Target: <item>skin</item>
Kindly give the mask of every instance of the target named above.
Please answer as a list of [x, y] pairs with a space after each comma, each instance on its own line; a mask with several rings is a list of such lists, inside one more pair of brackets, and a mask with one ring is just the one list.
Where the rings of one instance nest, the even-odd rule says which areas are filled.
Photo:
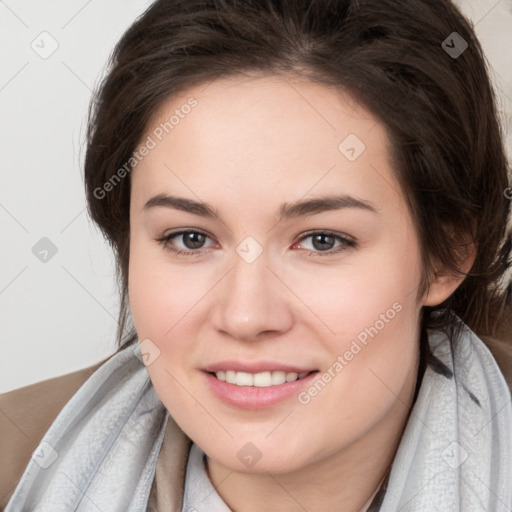
[[[413, 401], [419, 362], [419, 314], [422, 305], [440, 303], [461, 283], [440, 273], [424, 297], [417, 298], [421, 275], [421, 254], [415, 227], [389, 160], [389, 143], [384, 127], [374, 116], [346, 94], [334, 88], [293, 77], [227, 77], [191, 88], [167, 100], [153, 117], [142, 140], [193, 96], [199, 104], [168, 133], [131, 172], [129, 300], [140, 341], [148, 338], [161, 353], [147, 368], [157, 394], [183, 431], [206, 452], [209, 476], [223, 500], [236, 512], [317, 510], [355, 512], [366, 508], [393, 459]], [[221, 402], [207, 387], [202, 368], [219, 360], [270, 360], [326, 372], [354, 339], [397, 302], [402, 309], [308, 404], [301, 404], [295, 396], [275, 406], [256, 410], [241, 409]], [[343, 193], [372, 204], [375, 212], [353, 206], [279, 221], [281, 204]], [[165, 206], [144, 207], [147, 201], [162, 193], [208, 203], [220, 213], [221, 221]], [[330, 231], [356, 241], [355, 247], [336, 240], [319, 248], [303, 235], [310, 230]], [[358, 158], [350, 162], [337, 148], [349, 134], [355, 134], [367, 146]], [[196, 248], [180, 235], [165, 243], [156, 240], [178, 229], [195, 229], [207, 234], [202, 247]], [[253, 263], [246, 262], [235, 249], [247, 236], [254, 237], [263, 251]], [[236, 453], [249, 442], [256, 446], [262, 458], [250, 469], [239, 460]], [[194, 255], [175, 255], [167, 247], [197, 252]]]

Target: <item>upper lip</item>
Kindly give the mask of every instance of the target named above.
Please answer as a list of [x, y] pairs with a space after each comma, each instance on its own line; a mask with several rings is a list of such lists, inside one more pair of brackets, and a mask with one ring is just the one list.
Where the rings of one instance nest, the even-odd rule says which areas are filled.
[[231, 361], [221, 361], [204, 367], [203, 370], [207, 372], [213, 372], [233, 370], [234, 371], [241, 372], [254, 373], [252, 374], [261, 373], [267, 371], [282, 371], [286, 373], [301, 373], [315, 371], [312, 369], [269, 361], [249, 362], [237, 361], [233, 360]]

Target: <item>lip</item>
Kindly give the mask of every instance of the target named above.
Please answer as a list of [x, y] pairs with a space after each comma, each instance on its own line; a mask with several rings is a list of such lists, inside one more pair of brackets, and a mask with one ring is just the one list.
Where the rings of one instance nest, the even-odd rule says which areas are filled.
[[[308, 387], [317, 375], [319, 371], [313, 371], [308, 375], [301, 379], [295, 381], [267, 387], [245, 386], [240, 386], [222, 381], [216, 378], [215, 374], [204, 370], [203, 374], [206, 380], [207, 385], [214, 395], [226, 404], [239, 408], [257, 410], [271, 407], [298, 395], [298, 394], [304, 387]], [[250, 373], [257, 373], [254, 369], [254, 365], [251, 365]], [[282, 366], [273, 371], [285, 371]], [[216, 371], [222, 371], [219, 366], [215, 366]], [[228, 369], [235, 369], [232, 365]], [[293, 369], [289, 372], [294, 372], [297, 370]], [[264, 367], [268, 370], [270, 366]], [[239, 371], [248, 371], [240, 369]]]
[[215, 363], [203, 368], [203, 371], [214, 373], [220, 371], [226, 371], [231, 370], [239, 372], [245, 372], [254, 374], [269, 371], [283, 371], [287, 373], [295, 372], [296, 373], [301, 373], [315, 371], [315, 369], [309, 368], [301, 368], [301, 367], [284, 364], [269, 361], [249, 362], [245, 362], [232, 360], [220, 361], [222, 362]]

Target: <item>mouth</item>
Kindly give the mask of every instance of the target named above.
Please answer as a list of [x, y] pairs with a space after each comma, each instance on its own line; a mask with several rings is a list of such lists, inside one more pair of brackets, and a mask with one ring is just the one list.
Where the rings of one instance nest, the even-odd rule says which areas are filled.
[[215, 376], [218, 380], [239, 386], [258, 387], [263, 388], [281, 385], [288, 382], [294, 382], [308, 376], [311, 372], [301, 372], [269, 371], [265, 371], [257, 373], [252, 373], [240, 371], [230, 370], [225, 371], [221, 370], [216, 372], [208, 372], [212, 375]]
[[232, 365], [223, 364], [222, 369], [218, 367], [203, 370], [207, 386], [215, 397], [231, 407], [254, 410], [265, 409], [296, 398], [301, 391], [312, 383], [319, 372], [318, 370], [308, 371], [298, 368], [265, 369], [260, 365], [248, 372], [247, 364], [243, 369], [235, 370]]

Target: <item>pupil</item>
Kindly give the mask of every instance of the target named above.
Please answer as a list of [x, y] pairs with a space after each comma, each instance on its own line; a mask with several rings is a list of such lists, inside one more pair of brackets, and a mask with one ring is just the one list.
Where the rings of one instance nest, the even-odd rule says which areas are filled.
[[319, 250], [324, 249], [331, 249], [332, 243], [334, 242], [334, 238], [332, 236], [324, 234], [318, 234], [313, 237], [313, 246], [317, 249]]
[[200, 248], [204, 242], [204, 237], [201, 233], [197, 233], [191, 232], [185, 235], [184, 241], [186, 246], [191, 249]]

